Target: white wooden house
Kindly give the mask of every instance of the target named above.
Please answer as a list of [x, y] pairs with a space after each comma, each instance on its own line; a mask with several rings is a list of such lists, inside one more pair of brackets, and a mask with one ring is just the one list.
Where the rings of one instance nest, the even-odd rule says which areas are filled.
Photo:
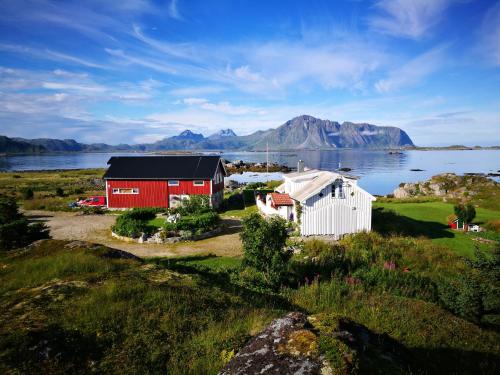
[[299, 224], [300, 231], [302, 236], [319, 235], [327, 235], [339, 238], [346, 234], [371, 230], [372, 208], [372, 203], [376, 198], [358, 186], [356, 178], [335, 172], [315, 170], [303, 170], [300, 161], [298, 171], [284, 175], [284, 183], [277, 188], [280, 202], [285, 202], [288, 197], [293, 206], [287, 205], [286, 212], [280, 205], [272, 204], [276, 199], [272, 198], [274, 193], [268, 194], [265, 199], [258, 200], [257, 204], [261, 212], [266, 215], [278, 215], [288, 220], [293, 220]]

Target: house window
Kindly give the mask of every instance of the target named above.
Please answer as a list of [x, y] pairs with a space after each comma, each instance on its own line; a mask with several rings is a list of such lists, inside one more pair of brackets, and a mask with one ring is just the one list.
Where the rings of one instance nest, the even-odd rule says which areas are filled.
[[179, 186], [179, 180], [169, 180], [168, 182], [168, 186]]
[[204, 186], [204, 181], [202, 180], [194, 180], [193, 183], [194, 186]]
[[337, 179], [332, 185], [332, 197], [335, 198], [344, 198], [343, 184], [343, 180], [341, 179]]
[[112, 193], [115, 194], [139, 194], [139, 188], [113, 188]]

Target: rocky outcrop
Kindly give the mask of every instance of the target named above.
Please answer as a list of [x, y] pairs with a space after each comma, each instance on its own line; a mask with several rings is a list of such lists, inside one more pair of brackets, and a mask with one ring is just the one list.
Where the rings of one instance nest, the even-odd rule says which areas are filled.
[[307, 329], [307, 318], [305, 314], [298, 312], [292, 312], [282, 318], [276, 319], [263, 331], [253, 338], [229, 363], [220, 373], [220, 375], [249, 374], [297, 374], [306, 375], [321, 374], [323, 362], [319, 355], [317, 337], [311, 330]]
[[393, 194], [395, 198], [404, 199], [422, 196], [433, 196], [454, 199], [459, 199], [464, 197], [476, 195], [480, 189], [487, 187], [493, 187], [499, 185], [495, 181], [481, 174], [466, 174], [462, 176], [451, 173], [444, 173], [432, 177], [428, 181], [412, 183], [402, 183], [398, 188], [394, 190]]

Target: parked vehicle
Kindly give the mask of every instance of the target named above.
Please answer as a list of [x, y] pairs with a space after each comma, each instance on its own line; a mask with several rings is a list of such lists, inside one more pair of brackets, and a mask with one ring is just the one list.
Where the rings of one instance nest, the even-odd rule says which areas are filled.
[[80, 207], [106, 207], [106, 197], [104, 196], [90, 196], [90, 197], [78, 201], [77, 204]]

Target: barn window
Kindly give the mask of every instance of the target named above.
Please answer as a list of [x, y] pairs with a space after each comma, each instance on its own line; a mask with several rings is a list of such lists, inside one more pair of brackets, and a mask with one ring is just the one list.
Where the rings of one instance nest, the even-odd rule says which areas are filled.
[[341, 179], [337, 179], [332, 185], [332, 197], [335, 198], [344, 198], [343, 184], [343, 180]]
[[114, 193], [112, 194], [139, 194], [139, 188], [113, 188], [112, 192]]
[[194, 182], [193, 180], [193, 185], [196, 186], [204, 186], [204, 181], [202, 180], [195, 180]]
[[169, 180], [168, 182], [168, 186], [179, 186], [179, 181], [177, 180]]

